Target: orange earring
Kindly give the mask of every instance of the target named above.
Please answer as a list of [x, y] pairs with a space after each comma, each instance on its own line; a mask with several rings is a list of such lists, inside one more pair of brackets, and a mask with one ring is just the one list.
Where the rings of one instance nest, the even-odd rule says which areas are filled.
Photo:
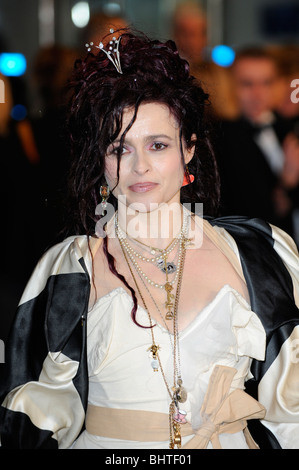
[[193, 183], [195, 178], [194, 175], [190, 174], [188, 168], [188, 166], [186, 166], [186, 168], [183, 181], [182, 187], [191, 184], [189, 183]]

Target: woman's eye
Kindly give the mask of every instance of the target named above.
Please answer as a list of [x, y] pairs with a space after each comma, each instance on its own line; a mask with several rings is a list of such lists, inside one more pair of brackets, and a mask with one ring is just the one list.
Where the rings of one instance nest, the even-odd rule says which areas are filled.
[[109, 154], [116, 155], [119, 153], [122, 155], [123, 154], [126, 152], [126, 148], [124, 147], [116, 146], [114, 147], [110, 150], [108, 152]]
[[155, 150], [159, 151], [162, 150], [168, 146], [160, 142], [156, 142], [152, 145], [152, 149]]

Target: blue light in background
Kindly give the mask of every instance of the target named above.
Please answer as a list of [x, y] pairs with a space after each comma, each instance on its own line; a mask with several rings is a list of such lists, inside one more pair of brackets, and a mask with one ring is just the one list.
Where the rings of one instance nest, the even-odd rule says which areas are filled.
[[27, 115], [27, 110], [25, 106], [21, 104], [18, 104], [14, 106], [11, 111], [11, 116], [13, 120], [19, 121], [24, 120]]
[[20, 76], [24, 74], [26, 70], [27, 66], [26, 59], [24, 55], [20, 53], [2, 53], [0, 56], [0, 71], [3, 75], [8, 76]]
[[235, 59], [235, 52], [231, 47], [224, 45], [219, 45], [215, 47], [214, 47], [212, 51], [212, 58], [213, 62], [220, 66], [224, 67], [228, 67], [233, 64], [233, 63]]

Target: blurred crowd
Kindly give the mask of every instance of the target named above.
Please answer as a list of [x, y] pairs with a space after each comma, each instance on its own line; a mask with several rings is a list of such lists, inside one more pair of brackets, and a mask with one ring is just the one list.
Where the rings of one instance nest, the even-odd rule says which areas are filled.
[[[299, 45], [286, 45], [266, 47], [247, 47], [237, 52], [236, 59], [231, 67], [222, 67], [211, 61], [207, 54], [207, 19], [205, 13], [197, 6], [187, 4], [177, 8], [173, 17], [172, 35], [182, 56], [189, 61], [192, 73], [210, 95], [209, 117], [213, 124], [216, 156], [218, 160], [222, 185], [222, 196], [220, 215], [245, 215], [260, 217], [284, 229], [299, 243], [299, 105], [291, 101], [291, 81], [299, 78]], [[66, 106], [68, 99], [67, 81], [75, 60], [82, 52], [58, 45], [41, 48], [36, 57], [31, 76], [39, 100], [38, 113], [19, 120], [11, 118], [11, 110], [14, 104], [22, 102], [26, 106], [26, 92], [22, 79], [9, 79], [0, 76], [5, 81], [5, 103], [0, 105], [0, 145], [2, 160], [1, 209], [3, 228], [1, 232], [2, 241], [1, 312], [7, 312], [7, 328], [25, 284], [39, 257], [51, 245], [61, 239], [64, 219], [63, 212], [67, 170], [69, 163], [66, 124]], [[111, 29], [126, 26], [124, 18], [110, 18], [103, 14], [93, 16], [87, 28], [82, 32], [82, 46], [87, 42], [99, 42]], [[7, 336], [5, 330], [0, 337]]]
[[294, 90], [291, 86], [293, 80], [299, 79], [299, 44], [263, 46], [249, 45], [238, 50], [232, 66], [222, 67], [212, 62], [207, 55], [207, 19], [205, 13], [197, 6], [188, 2], [179, 6], [174, 16], [173, 35], [181, 54], [189, 61], [193, 75], [202, 82], [203, 88], [209, 93], [211, 102], [210, 117], [213, 123], [215, 148], [221, 177], [222, 195], [220, 215], [242, 215], [261, 218], [281, 228], [293, 237], [299, 247], [299, 104], [291, 100], [291, 95]]

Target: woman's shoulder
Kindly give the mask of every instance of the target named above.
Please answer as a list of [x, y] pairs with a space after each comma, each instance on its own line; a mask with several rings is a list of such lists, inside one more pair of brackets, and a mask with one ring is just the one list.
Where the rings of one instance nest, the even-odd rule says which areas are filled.
[[291, 236], [279, 227], [265, 221], [263, 219], [237, 216], [227, 216], [223, 217], [215, 218], [206, 217], [206, 223], [210, 225], [218, 234], [222, 234], [223, 237], [227, 237], [227, 233], [231, 235], [237, 243], [257, 246], [264, 243], [271, 247], [280, 254], [280, 256], [284, 258], [287, 256], [290, 262], [298, 267], [298, 249], [294, 241]]
[[95, 236], [81, 235], [75, 234], [77, 235], [72, 235], [57, 243], [48, 248], [41, 257], [38, 264], [48, 264], [55, 263], [57, 260], [67, 256], [78, 260], [82, 259], [86, 260], [96, 252], [102, 242], [103, 239]]
[[50, 280], [56, 278], [56, 282], [64, 276], [82, 276], [90, 281], [92, 274], [92, 253], [98, 246], [101, 243], [102, 239], [86, 236], [88, 235], [72, 235], [48, 248], [40, 258], [35, 267], [27, 283], [21, 299], [21, 303], [25, 302], [30, 299], [36, 296], [45, 289]]
[[292, 237], [280, 228], [261, 219], [256, 218], [227, 216], [218, 218], [207, 218], [206, 222], [217, 234], [220, 238], [230, 245], [233, 250], [240, 256], [241, 254], [243, 266], [246, 263], [246, 272], [252, 271], [255, 276], [259, 275], [263, 282], [270, 278], [273, 278], [273, 272], [280, 282], [292, 280], [293, 292], [296, 304], [299, 305], [299, 256], [298, 249]]

